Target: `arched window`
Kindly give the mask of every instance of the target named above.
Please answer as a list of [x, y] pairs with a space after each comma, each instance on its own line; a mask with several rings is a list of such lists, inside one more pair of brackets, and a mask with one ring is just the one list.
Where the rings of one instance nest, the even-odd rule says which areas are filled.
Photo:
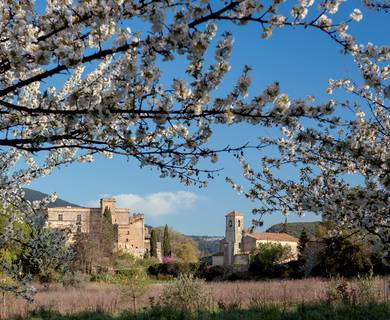
[[238, 227], [240, 227], [241, 223], [240, 219], [239, 221], [238, 219]]
[[233, 225], [233, 224], [232, 220], [229, 220], [229, 227], [232, 227]]

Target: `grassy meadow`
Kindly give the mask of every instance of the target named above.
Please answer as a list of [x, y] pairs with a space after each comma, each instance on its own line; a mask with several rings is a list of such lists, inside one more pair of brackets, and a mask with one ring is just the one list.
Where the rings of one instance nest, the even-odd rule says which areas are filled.
[[[203, 283], [203, 297], [190, 288], [164, 301], [162, 297], [169, 282], [155, 283], [148, 285], [142, 294], [134, 298], [128, 288], [104, 283], [87, 283], [81, 287], [65, 287], [55, 284], [47, 288], [39, 287], [33, 303], [28, 303], [22, 299], [6, 295], [3, 302], [1, 315], [3, 319], [29, 319], [33, 320], [48, 319], [74, 320], [95, 319], [257, 319], [277, 320], [286, 319], [305, 319], [310, 320], [343, 319], [390, 319], [390, 299], [389, 289], [390, 279], [378, 278], [349, 281], [341, 279], [330, 281], [314, 278], [299, 280], [248, 281], [238, 282], [221, 282]], [[189, 301], [201, 300], [194, 308], [179, 307], [169, 301], [184, 299], [187, 294]]]

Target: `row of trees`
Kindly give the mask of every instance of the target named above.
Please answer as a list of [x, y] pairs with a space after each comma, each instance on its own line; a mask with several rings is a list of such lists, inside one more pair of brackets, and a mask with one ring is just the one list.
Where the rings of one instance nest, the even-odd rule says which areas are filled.
[[303, 228], [299, 239], [297, 260], [290, 260], [293, 256], [290, 247], [272, 243], [262, 244], [254, 250], [251, 255], [251, 263], [249, 271], [253, 274], [258, 277], [270, 278], [275, 277], [305, 277], [309, 276], [332, 277], [338, 276], [349, 277], [356, 277], [360, 275], [371, 274], [390, 274], [390, 268], [384, 264], [381, 258], [383, 254], [375, 243], [369, 244], [369, 239], [362, 241], [360, 235], [351, 236], [348, 232], [335, 236], [329, 236], [328, 231], [334, 228], [330, 222], [322, 222], [316, 226], [316, 231], [314, 235], [309, 237]]

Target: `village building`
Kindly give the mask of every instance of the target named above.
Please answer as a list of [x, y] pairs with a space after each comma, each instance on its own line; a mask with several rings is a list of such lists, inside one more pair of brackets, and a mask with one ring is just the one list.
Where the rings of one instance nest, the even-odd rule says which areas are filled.
[[285, 233], [274, 233], [266, 232], [256, 233], [245, 229], [244, 224], [244, 216], [239, 212], [234, 210], [225, 216], [226, 220], [225, 225], [225, 238], [221, 242], [221, 252], [212, 256], [211, 263], [213, 266], [217, 265], [234, 267], [240, 269], [244, 269], [248, 267], [250, 262], [250, 253], [254, 248], [258, 247], [260, 243], [278, 243], [284, 246], [290, 246], [292, 256], [290, 260], [296, 259], [298, 252], [298, 239]]
[[150, 235], [148, 229], [144, 224], [144, 214], [134, 214], [130, 215], [130, 210], [123, 208], [117, 208], [115, 199], [112, 198], [100, 199], [100, 207], [94, 208], [72, 207], [72, 206], [48, 208], [47, 220], [48, 226], [53, 228], [68, 229], [71, 235], [70, 240], [77, 233], [88, 233], [93, 235], [98, 233], [101, 229], [101, 222], [102, 216], [105, 210], [110, 210], [116, 238], [115, 249], [121, 251], [132, 254], [136, 257], [141, 258], [150, 251]]

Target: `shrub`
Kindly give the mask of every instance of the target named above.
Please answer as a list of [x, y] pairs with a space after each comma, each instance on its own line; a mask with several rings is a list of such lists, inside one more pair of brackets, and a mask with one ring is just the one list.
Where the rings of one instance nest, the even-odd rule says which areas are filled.
[[153, 264], [155, 265], [150, 265], [147, 270], [150, 275], [158, 277], [160, 274], [166, 274], [167, 272], [167, 265], [163, 264]]
[[227, 281], [247, 281], [251, 279], [251, 277], [249, 273], [248, 272], [236, 271], [238, 272], [233, 272], [227, 275], [226, 278]]
[[249, 270], [255, 275], [261, 277], [280, 277], [284, 275], [286, 270], [285, 266], [280, 265], [291, 257], [291, 248], [288, 246], [284, 246], [278, 243], [261, 243], [252, 253], [251, 261]]
[[327, 301], [330, 304], [336, 304], [355, 305], [359, 304], [361, 305], [374, 303], [378, 299], [375, 283], [375, 279], [371, 276], [360, 276], [353, 282], [349, 281], [344, 278], [337, 278], [330, 281], [326, 291]]
[[80, 288], [84, 287], [87, 282], [90, 281], [90, 277], [87, 275], [80, 272], [68, 272], [66, 273], [65, 273], [62, 279], [62, 283], [64, 287], [71, 287]]
[[142, 296], [146, 289], [148, 282], [147, 274], [143, 268], [136, 268], [138, 269], [126, 270], [127, 272], [122, 273], [118, 275], [121, 279], [120, 285], [121, 285], [122, 296], [126, 297], [130, 297], [132, 301], [133, 309], [137, 311], [137, 302], [138, 298]]
[[162, 263], [165, 264], [172, 264], [176, 262], [176, 258], [172, 256], [163, 256], [162, 259]]
[[101, 273], [92, 274], [91, 277], [91, 281], [96, 282], [103, 282], [113, 284], [120, 284], [121, 278], [117, 276], [111, 274], [100, 272]]
[[177, 277], [181, 274], [195, 274], [199, 268], [199, 264], [195, 263], [188, 263], [177, 262], [173, 263], [163, 263], [152, 265], [147, 269], [149, 274], [158, 278], [164, 277], [166, 276], [173, 277]]
[[225, 279], [231, 272], [231, 269], [227, 267], [221, 266], [212, 266], [210, 267], [206, 267], [199, 269], [197, 275], [201, 278], [205, 279], [207, 281], [221, 281]]
[[171, 308], [177, 310], [191, 311], [204, 310], [215, 310], [215, 304], [210, 294], [206, 290], [205, 283], [203, 280], [195, 278], [193, 275], [188, 275], [182, 274], [165, 287], [160, 298], [160, 302], [162, 306]]

